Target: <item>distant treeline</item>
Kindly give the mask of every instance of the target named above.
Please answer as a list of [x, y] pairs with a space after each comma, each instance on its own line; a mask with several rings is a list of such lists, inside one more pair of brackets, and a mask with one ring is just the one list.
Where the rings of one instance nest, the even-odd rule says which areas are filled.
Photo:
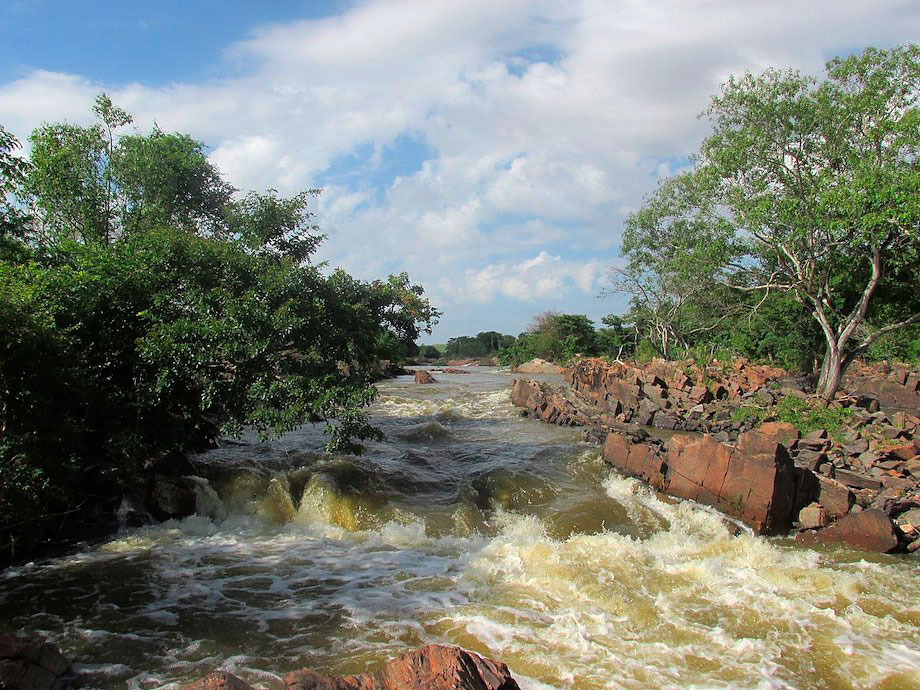
[[[491, 331], [449, 339], [444, 353], [433, 346], [421, 346], [421, 357], [457, 359], [469, 357], [497, 357], [502, 365], [514, 366], [538, 357], [565, 365], [577, 356], [598, 356], [613, 359], [648, 361], [654, 357], [726, 360], [741, 357], [753, 361], [777, 365], [794, 371], [810, 373], [820, 361], [823, 345], [820, 333], [816, 332], [807, 308], [787, 295], [776, 293], [766, 297], [735, 296], [735, 308], [731, 314], [715, 316], [708, 312], [693, 313], [689, 308], [680, 313], [681, 338], [665, 349], [657, 335], [656, 320], [638, 302], [624, 315], [608, 315], [602, 319], [603, 326], [599, 328], [585, 315], [546, 312], [536, 316], [526, 331], [516, 337]], [[867, 361], [920, 361], [920, 326], [896, 331], [877, 341], [862, 354]]]

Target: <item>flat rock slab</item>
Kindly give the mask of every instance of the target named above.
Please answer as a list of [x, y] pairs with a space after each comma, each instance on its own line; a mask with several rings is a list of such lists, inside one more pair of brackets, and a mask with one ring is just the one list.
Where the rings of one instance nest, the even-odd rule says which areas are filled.
[[536, 358], [513, 368], [512, 371], [516, 373], [535, 374], [562, 374], [563, 368], [557, 364], [538, 358]]

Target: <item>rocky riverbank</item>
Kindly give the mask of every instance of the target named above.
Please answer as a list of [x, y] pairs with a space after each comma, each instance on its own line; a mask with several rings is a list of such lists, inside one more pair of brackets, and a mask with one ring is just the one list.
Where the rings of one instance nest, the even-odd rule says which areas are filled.
[[[379, 671], [345, 676], [330, 676], [307, 668], [283, 675], [281, 687], [285, 690], [520, 690], [505, 663], [490, 660], [456, 646], [444, 645], [429, 645], [402, 655], [388, 662]], [[77, 686], [70, 672], [71, 665], [55, 645], [43, 639], [0, 636], [0, 688], [7, 690], [66, 690]], [[218, 671], [184, 686], [182, 690], [256, 690], [253, 686], [229, 672]]]
[[[835, 429], [814, 428], [804, 435], [792, 423], [777, 421], [771, 414], [780, 409], [797, 409], [783, 403], [787, 398], [809, 409], [808, 382], [779, 369], [738, 362], [733, 367], [713, 366], [703, 370], [691, 363], [654, 361], [645, 367], [587, 359], [562, 372], [568, 386], [516, 378], [511, 400], [528, 414], [552, 424], [586, 427], [586, 436], [604, 445], [604, 461], [628, 475], [638, 477], [665, 493], [712, 506], [765, 534], [784, 534], [796, 528], [805, 542], [843, 542], [859, 548], [885, 552], [917, 552], [920, 548], [920, 377], [909, 369], [857, 367], [844, 392], [829, 406]], [[645, 427], [679, 432], [666, 441], [651, 437]], [[883, 400], [870, 394], [881, 391]]]

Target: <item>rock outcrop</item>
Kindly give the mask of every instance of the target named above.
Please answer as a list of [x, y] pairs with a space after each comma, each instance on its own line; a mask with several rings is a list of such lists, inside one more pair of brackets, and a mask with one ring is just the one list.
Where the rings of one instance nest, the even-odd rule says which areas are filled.
[[557, 364], [539, 358], [535, 358], [525, 363], [522, 363], [511, 370], [516, 373], [537, 374], [559, 374], [563, 372], [563, 368]]
[[647, 443], [634, 443], [624, 435], [612, 431], [608, 436], [603, 449], [604, 460], [625, 474], [641, 478], [665, 493], [714, 507], [726, 514], [739, 519], [761, 534], [781, 534], [790, 530], [797, 515], [795, 468], [785, 448], [765, 435], [754, 432], [743, 434], [735, 446], [718, 442], [711, 436], [675, 436], [665, 448]]
[[428, 371], [424, 370], [416, 370], [414, 379], [416, 384], [432, 384], [438, 382], [431, 375]]
[[[666, 493], [710, 505], [766, 534], [780, 534], [792, 528], [822, 530], [812, 534], [815, 541], [838, 540], [856, 547], [920, 553], [920, 526], [908, 522], [900, 529], [901, 514], [920, 508], [920, 410], [883, 412], [878, 400], [844, 392], [829, 407], [841, 411], [842, 427], [814, 430], [802, 435], [794, 425], [771, 418], [786, 395], [808, 401], [801, 384], [778, 369], [737, 364], [732, 368], [702, 372], [689, 364], [654, 361], [645, 368], [587, 358], [564, 372], [569, 387], [517, 378], [513, 383], [512, 402], [527, 414], [552, 424], [586, 427], [585, 438], [603, 443], [605, 460], [627, 475], [638, 477]], [[872, 524], [884, 538], [866, 539], [848, 522], [835, 528], [838, 521], [861, 512], [879, 511]], [[893, 384], [912, 394], [918, 374], [896, 368], [877, 390]], [[650, 439], [643, 425], [678, 431], [703, 431], [702, 438], [677, 433], [667, 443]]]
[[612, 364], [600, 359], [590, 358], [581, 360], [563, 372], [563, 377], [578, 394], [598, 408], [601, 414], [611, 417], [618, 424], [636, 424], [666, 429], [721, 433], [737, 437], [737, 425], [730, 420], [742, 397], [755, 395], [771, 383], [789, 377], [784, 370], [771, 367], [755, 366], [739, 361], [732, 368], [724, 370], [713, 368], [704, 371], [691, 362], [669, 362], [654, 360], [643, 368], [617, 362]]
[[514, 379], [512, 387], [512, 402], [515, 406], [523, 408], [525, 414], [536, 418], [546, 423], [562, 426], [590, 426], [601, 421], [596, 409], [569, 389], [564, 387], [526, 379]]
[[[505, 664], [493, 661], [454, 646], [430, 645], [391, 660], [380, 671], [346, 676], [330, 676], [306, 669], [289, 673], [283, 677], [283, 689], [288, 690], [520, 690]], [[249, 685], [229, 673], [217, 672], [186, 686], [182, 690], [253, 690]]]
[[29, 639], [6, 635], [0, 635], [0, 688], [7, 690], [63, 690], [71, 686], [69, 675], [69, 664], [55, 645], [43, 639]]
[[875, 408], [892, 411], [907, 411], [915, 414], [920, 408], [920, 372], [915, 371], [904, 365], [889, 365], [885, 363], [871, 366], [855, 361], [848, 369], [843, 382], [847, 390], [853, 395], [871, 401], [877, 401]]
[[849, 514], [828, 527], [815, 532], [802, 532], [798, 539], [806, 544], [815, 541], [826, 544], [841, 543], [864, 550], [885, 553], [895, 552], [900, 549], [899, 529], [883, 511], [875, 509]]

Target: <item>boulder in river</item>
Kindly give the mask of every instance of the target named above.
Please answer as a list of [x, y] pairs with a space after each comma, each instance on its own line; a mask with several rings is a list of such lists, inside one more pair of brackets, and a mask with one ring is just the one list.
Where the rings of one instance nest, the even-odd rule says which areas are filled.
[[415, 373], [415, 383], [420, 384], [432, 384], [438, 382], [431, 375], [428, 371], [422, 370], [417, 370]]
[[0, 635], [0, 688], [8, 690], [62, 690], [70, 686], [68, 675], [69, 665], [57, 646], [41, 638], [21, 638], [10, 635]]
[[860, 549], [882, 553], [891, 553], [900, 549], [897, 529], [892, 521], [883, 511], [876, 509], [865, 510], [865, 511], [848, 514], [830, 526], [814, 533], [802, 533], [801, 540], [806, 542], [814, 540], [825, 544], [842, 543]]

